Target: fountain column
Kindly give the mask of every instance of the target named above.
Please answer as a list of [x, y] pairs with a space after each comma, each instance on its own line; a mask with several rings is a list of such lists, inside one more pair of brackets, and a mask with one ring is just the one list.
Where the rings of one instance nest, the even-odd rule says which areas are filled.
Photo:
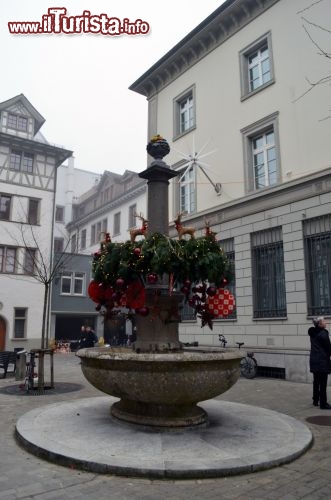
[[[179, 350], [181, 346], [178, 336], [179, 306], [182, 301], [182, 294], [169, 289], [169, 277], [165, 275], [160, 282], [152, 285], [147, 283], [145, 288], [146, 298], [145, 304], [151, 313], [146, 317], [136, 316], [137, 340], [134, 344], [134, 349], [138, 352], [159, 352]], [[147, 146], [147, 151], [155, 159], [148, 168], [139, 174], [140, 177], [146, 179], [148, 187], [147, 209], [148, 233], [160, 233], [168, 236], [169, 230], [168, 189], [170, 180], [178, 175], [178, 172], [173, 171], [162, 159], [170, 150], [168, 143], [163, 139], [154, 143], [151, 141]], [[153, 314], [153, 310], [157, 310], [159, 314]]]

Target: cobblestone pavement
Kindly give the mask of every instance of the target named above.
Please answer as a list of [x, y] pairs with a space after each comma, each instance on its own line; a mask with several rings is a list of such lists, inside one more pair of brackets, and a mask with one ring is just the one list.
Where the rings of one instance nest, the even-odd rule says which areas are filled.
[[[79, 360], [72, 354], [55, 354], [55, 381], [61, 383], [81, 384], [81, 389], [73, 392], [38, 395], [26, 395], [15, 392], [9, 393], [9, 386], [20, 385], [12, 376], [0, 380], [0, 413], [1, 417], [0, 446], [0, 500], [31, 499], [42, 500], [93, 499], [128, 500], [155, 500], [208, 499], [267, 500], [326, 499], [331, 497], [331, 426], [314, 425], [305, 421], [308, 416], [326, 415], [330, 413], [313, 407], [311, 397], [312, 389], [310, 385], [270, 379], [239, 380], [233, 388], [219, 398], [236, 402], [264, 407], [290, 415], [307, 423], [314, 435], [314, 445], [302, 456], [290, 464], [257, 473], [216, 479], [196, 480], [153, 480], [100, 475], [62, 467], [42, 460], [28, 453], [17, 445], [14, 436], [15, 423], [19, 417], [31, 409], [48, 404], [91, 396], [104, 395], [89, 385], [82, 375]], [[54, 421], [54, 434], [62, 432]], [[88, 439], [88, 435], [81, 438]]]

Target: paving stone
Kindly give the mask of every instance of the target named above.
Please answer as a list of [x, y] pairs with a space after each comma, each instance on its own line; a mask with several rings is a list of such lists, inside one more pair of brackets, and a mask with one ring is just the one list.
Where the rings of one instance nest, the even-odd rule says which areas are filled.
[[[69, 469], [42, 460], [28, 453], [18, 446], [13, 436], [14, 427], [18, 418], [34, 408], [53, 403], [58, 403], [103, 395], [87, 383], [81, 373], [79, 364], [74, 355], [55, 355], [55, 381], [81, 384], [84, 388], [75, 392], [63, 394], [38, 396], [8, 395], [0, 392], [1, 431], [0, 436], [0, 500], [16, 500], [20, 498], [27, 500], [65, 500], [69, 499], [90, 500], [156, 500], [186, 500], [190, 499], [217, 500], [229, 500], [233, 498], [239, 500], [324, 500], [330, 497], [331, 485], [331, 428], [307, 424], [313, 433], [314, 441], [312, 446], [303, 456], [291, 463], [265, 471], [239, 476], [192, 481], [180, 480], [154, 480], [100, 475]], [[289, 415], [305, 423], [306, 417], [323, 414], [320, 410], [313, 407], [311, 403], [312, 388], [310, 384], [296, 383], [279, 380], [257, 378], [253, 380], [240, 379], [236, 385], [217, 399], [251, 405], [265, 408]], [[0, 389], [19, 382], [10, 377], [0, 380]], [[54, 434], [62, 431], [54, 421]]]

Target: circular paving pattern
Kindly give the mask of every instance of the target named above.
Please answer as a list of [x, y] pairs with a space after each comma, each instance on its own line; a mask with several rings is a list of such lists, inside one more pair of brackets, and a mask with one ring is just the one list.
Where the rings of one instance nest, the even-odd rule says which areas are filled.
[[[209, 415], [209, 425], [198, 429], [163, 431], [123, 423], [110, 416], [110, 407], [117, 399], [107, 396], [81, 399], [69, 402], [58, 403], [40, 407], [28, 412], [19, 419], [16, 426], [16, 438], [30, 452], [59, 464], [99, 473], [110, 473], [118, 475], [163, 478], [201, 478], [226, 476], [240, 473], [257, 471], [290, 462], [298, 457], [308, 449], [312, 442], [312, 432], [300, 421], [286, 415], [262, 408], [219, 400], [209, 400], [200, 404]], [[57, 428], [62, 432], [54, 432], [54, 421]]]

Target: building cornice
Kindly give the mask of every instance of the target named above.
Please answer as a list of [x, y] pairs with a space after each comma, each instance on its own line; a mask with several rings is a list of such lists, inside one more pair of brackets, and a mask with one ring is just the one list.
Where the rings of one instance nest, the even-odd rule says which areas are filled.
[[136, 81], [128, 88], [145, 96], [149, 99], [155, 95], [212, 51], [245, 26], [280, 0], [227, 0], [167, 53]]
[[[207, 218], [211, 227], [258, 213], [274, 209], [313, 197], [331, 192], [331, 167], [321, 171], [315, 172], [304, 177], [287, 182], [271, 188], [267, 188], [253, 193], [234, 201], [223, 204], [211, 209], [187, 216], [185, 220], [190, 222], [197, 229], [201, 229], [205, 227]], [[171, 227], [170, 236], [175, 236], [176, 234], [174, 227]]]

